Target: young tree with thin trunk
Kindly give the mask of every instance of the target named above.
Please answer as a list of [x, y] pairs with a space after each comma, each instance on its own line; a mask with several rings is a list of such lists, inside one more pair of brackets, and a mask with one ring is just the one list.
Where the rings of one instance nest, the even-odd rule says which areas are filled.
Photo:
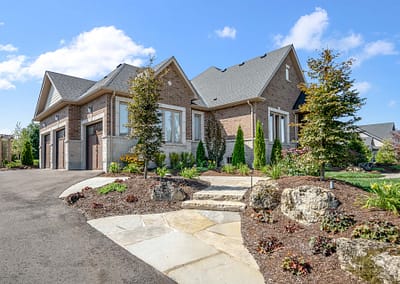
[[355, 122], [361, 119], [356, 115], [358, 111], [364, 103], [364, 99], [360, 98], [358, 91], [353, 88], [354, 80], [350, 78], [352, 61], [350, 60], [338, 63], [336, 61], [339, 55], [328, 49], [324, 49], [320, 54], [320, 58], [310, 58], [307, 63], [309, 68], [308, 75], [311, 80], [310, 84], [302, 83], [298, 86], [306, 95], [306, 102], [300, 107], [300, 111], [305, 114], [304, 119], [301, 124], [301, 129], [299, 135], [299, 142], [301, 146], [309, 148], [313, 158], [320, 168], [320, 179], [325, 180], [325, 166], [329, 163], [334, 165], [342, 160], [347, 152], [346, 148], [351, 138], [355, 128]]
[[130, 135], [138, 141], [133, 151], [144, 160], [144, 178], [147, 178], [148, 165], [151, 160], [155, 159], [156, 154], [159, 153], [162, 141], [162, 130], [159, 122], [161, 122], [158, 111], [158, 103], [160, 99], [160, 92], [162, 85], [162, 80], [160, 77], [156, 77], [153, 69], [149, 66], [142, 70], [136, 77], [131, 80], [130, 85], [130, 92], [132, 100], [128, 105], [129, 117], [129, 121], [127, 125], [132, 130]]
[[226, 150], [226, 146], [225, 135], [224, 135], [221, 123], [216, 119], [214, 114], [211, 112], [207, 121], [205, 137], [206, 146], [209, 159], [215, 162], [218, 167], [222, 160]]

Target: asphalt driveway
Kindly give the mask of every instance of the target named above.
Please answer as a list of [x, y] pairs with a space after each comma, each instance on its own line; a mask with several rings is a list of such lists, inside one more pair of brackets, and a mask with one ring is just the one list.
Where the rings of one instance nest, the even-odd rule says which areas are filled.
[[85, 218], [78, 212], [64, 205], [57, 197], [69, 186], [87, 178], [95, 176], [96, 173], [88, 171], [19, 170], [0, 172], [0, 283], [175, 283], [139, 259], [133, 256], [87, 224]]

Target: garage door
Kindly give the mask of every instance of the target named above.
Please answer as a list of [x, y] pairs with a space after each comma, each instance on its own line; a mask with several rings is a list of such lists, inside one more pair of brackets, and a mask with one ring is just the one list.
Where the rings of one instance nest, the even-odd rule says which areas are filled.
[[49, 134], [44, 136], [44, 148], [43, 146], [44, 154], [43, 152], [44, 163], [43, 163], [45, 168], [50, 168], [50, 163], [51, 159], [50, 152], [50, 144], [51, 146], [50, 140], [50, 136]]
[[95, 124], [87, 126], [87, 169], [94, 170], [101, 170], [102, 168], [102, 122], [100, 122]]
[[65, 159], [64, 161], [65, 154], [64, 156], [64, 147], [65, 133], [65, 129], [63, 129], [61, 130], [56, 132], [56, 168], [59, 169], [63, 169], [65, 168], [64, 163]]

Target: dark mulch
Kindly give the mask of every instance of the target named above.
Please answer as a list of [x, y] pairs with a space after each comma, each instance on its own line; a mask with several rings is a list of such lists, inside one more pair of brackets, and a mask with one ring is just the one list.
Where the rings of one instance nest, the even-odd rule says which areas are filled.
[[[160, 179], [155, 177], [150, 177], [146, 180], [141, 176], [130, 175], [132, 176], [124, 182], [128, 187], [125, 192], [111, 192], [107, 194], [99, 194], [96, 189], [83, 190], [84, 196], [71, 206], [77, 208], [85, 215], [87, 219], [92, 219], [110, 216], [133, 214], [140, 214], [159, 213], [177, 210], [181, 210], [181, 202], [155, 201], [151, 201], [151, 190], [160, 183]], [[176, 177], [172, 177], [166, 179], [181, 188], [186, 192], [188, 199], [192, 199], [193, 193], [199, 190], [204, 189], [209, 186], [208, 183], [198, 180], [192, 180]], [[129, 195], [133, 195], [137, 198], [137, 202], [127, 202], [126, 200]]]
[[[245, 244], [250, 252], [256, 260], [264, 276], [266, 283], [363, 283], [340, 269], [339, 263], [336, 254], [326, 257], [321, 255], [313, 255], [309, 247], [308, 242], [311, 237], [320, 235], [334, 238], [345, 237], [350, 237], [352, 231], [354, 226], [349, 229], [345, 232], [336, 234], [329, 234], [321, 231], [318, 224], [308, 226], [300, 225], [300, 229], [294, 233], [288, 233], [284, 227], [295, 223], [283, 215], [278, 208], [272, 212], [275, 223], [271, 224], [263, 223], [257, 221], [251, 216], [255, 211], [248, 206], [245, 211], [241, 213], [242, 225], [242, 234]], [[400, 218], [388, 212], [380, 210], [370, 210], [362, 208], [361, 201], [366, 192], [343, 182], [335, 181], [335, 185], [334, 194], [341, 203], [339, 209], [353, 215], [358, 224], [371, 219], [377, 219], [389, 221], [396, 225], [400, 225]], [[311, 273], [305, 276], [296, 276], [284, 271], [281, 267], [283, 258], [289, 253], [293, 253], [303, 257], [312, 267]], [[280, 190], [290, 187], [295, 187], [303, 185], [315, 185], [329, 189], [329, 181], [319, 181], [319, 179], [314, 177], [285, 177], [277, 180]], [[284, 247], [268, 255], [258, 253], [257, 249], [259, 241], [272, 236], [283, 242]], [[249, 194], [249, 190], [244, 197], [248, 203]]]
[[[234, 175], [223, 172], [220, 170], [209, 170], [205, 172], [202, 172], [201, 175], [204, 176], [240, 176], [242, 175], [236, 174]], [[251, 175], [254, 176], [262, 177], [266, 175], [260, 171], [256, 170], [253, 170], [249, 176]]]

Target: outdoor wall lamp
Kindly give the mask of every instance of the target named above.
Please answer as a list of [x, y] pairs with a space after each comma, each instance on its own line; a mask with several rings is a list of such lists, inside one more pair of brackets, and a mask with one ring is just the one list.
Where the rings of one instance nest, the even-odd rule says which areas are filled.
[[88, 106], [87, 111], [87, 113], [92, 113], [93, 111], [93, 107], [92, 106]]
[[59, 115], [55, 115], [55, 121], [58, 121], [59, 119]]

